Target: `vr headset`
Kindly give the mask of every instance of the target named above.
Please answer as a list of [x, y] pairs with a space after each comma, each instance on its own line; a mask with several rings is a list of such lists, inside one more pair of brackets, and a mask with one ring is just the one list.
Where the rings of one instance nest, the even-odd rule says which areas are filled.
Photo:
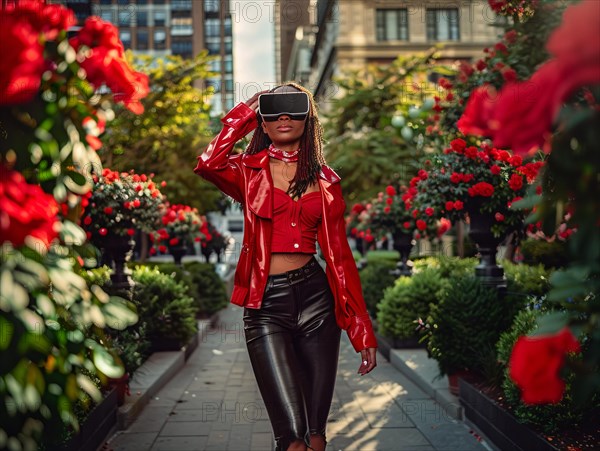
[[309, 97], [305, 92], [288, 92], [286, 93], [264, 93], [259, 96], [259, 106], [258, 111], [263, 120], [267, 122], [271, 122], [276, 121], [282, 115], [288, 115], [293, 120], [304, 120], [307, 116], [310, 110]]

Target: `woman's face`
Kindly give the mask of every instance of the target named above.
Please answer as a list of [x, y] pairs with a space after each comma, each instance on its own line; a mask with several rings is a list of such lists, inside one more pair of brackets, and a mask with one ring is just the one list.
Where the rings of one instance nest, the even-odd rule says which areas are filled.
[[[305, 129], [306, 119], [302, 120], [292, 120], [289, 115], [283, 114], [277, 118], [277, 120], [272, 122], [262, 121], [262, 126], [263, 130], [270, 138], [274, 145], [278, 145], [291, 144], [299, 141], [303, 134]], [[291, 86], [282, 86], [272, 91], [278, 93], [291, 92], [300, 92], [299, 90]]]

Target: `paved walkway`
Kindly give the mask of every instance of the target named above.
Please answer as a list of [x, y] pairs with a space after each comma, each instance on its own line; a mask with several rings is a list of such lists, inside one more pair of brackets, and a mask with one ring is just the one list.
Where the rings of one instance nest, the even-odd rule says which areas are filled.
[[[207, 332], [183, 369], [149, 403], [128, 430], [119, 432], [109, 440], [107, 449], [130, 451], [169, 451], [208, 450], [270, 451], [274, 450], [270, 423], [256, 384], [245, 346], [242, 322], [242, 308], [230, 306], [220, 313], [218, 325]], [[356, 374], [360, 361], [343, 332], [337, 381], [327, 432], [329, 443], [326, 450], [343, 451], [396, 451], [407, 450], [482, 451], [491, 449], [480, 442], [464, 423], [454, 420], [434, 401], [385, 360], [382, 355], [378, 355], [378, 367], [371, 373], [362, 377]]]

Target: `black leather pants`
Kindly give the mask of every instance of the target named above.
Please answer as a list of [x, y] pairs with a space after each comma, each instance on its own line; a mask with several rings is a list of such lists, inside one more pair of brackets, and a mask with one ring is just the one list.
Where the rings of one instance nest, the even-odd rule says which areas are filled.
[[276, 451], [285, 451], [292, 441], [301, 440], [309, 446], [311, 433], [321, 435], [325, 441], [326, 422], [332, 399], [336, 375], [340, 341], [340, 330], [336, 323], [334, 309], [334, 300], [324, 271], [314, 258], [300, 269], [270, 276], [260, 309], [244, 309], [244, 325], [247, 347], [257, 382], [269, 416], [277, 444]]

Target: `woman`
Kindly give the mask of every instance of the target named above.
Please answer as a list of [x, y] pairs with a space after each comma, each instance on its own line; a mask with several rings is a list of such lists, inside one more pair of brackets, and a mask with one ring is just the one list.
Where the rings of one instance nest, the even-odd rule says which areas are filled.
[[[346, 330], [353, 346], [362, 355], [358, 374], [365, 375], [376, 366], [376, 342], [363, 297], [357, 269], [346, 238], [344, 218], [345, 206], [337, 174], [326, 165], [322, 152], [322, 133], [314, 102], [308, 90], [293, 83], [287, 83], [268, 92], [258, 93], [249, 100], [234, 107], [222, 120], [224, 128], [199, 158], [195, 171], [244, 206], [244, 237], [234, 279], [231, 302], [244, 307], [244, 330], [251, 363], [273, 428], [278, 450], [324, 450], [326, 443], [325, 427], [334, 389], [340, 341], [340, 328]], [[252, 139], [244, 154], [230, 155], [235, 143], [256, 128]], [[298, 110], [298, 104], [289, 109], [269, 100], [305, 98], [307, 111]], [[325, 273], [315, 258], [315, 240], [319, 243], [327, 265]], [[277, 96], [290, 93], [306, 93], [294, 96]]]

